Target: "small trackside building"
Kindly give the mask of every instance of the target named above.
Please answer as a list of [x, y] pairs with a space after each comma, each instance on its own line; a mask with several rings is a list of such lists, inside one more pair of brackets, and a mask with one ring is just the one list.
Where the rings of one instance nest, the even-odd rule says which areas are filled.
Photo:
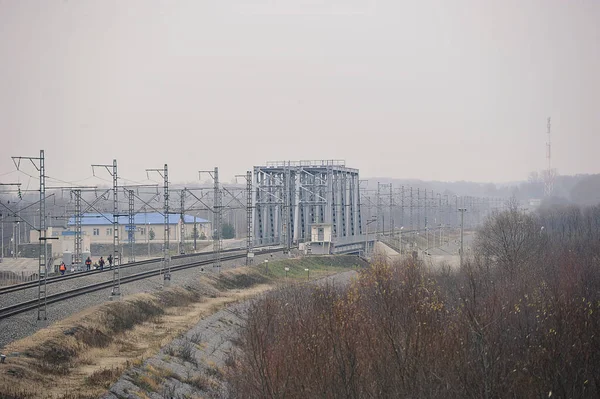
[[[138, 213], [134, 215], [134, 232], [132, 237], [129, 233], [129, 216], [119, 216], [119, 235], [121, 243], [128, 243], [131, 239], [139, 243], [148, 242], [163, 242], [165, 233], [164, 224], [164, 216], [157, 212], [151, 213]], [[208, 220], [190, 215], [184, 215], [183, 221], [179, 214], [173, 214], [168, 217], [169, 231], [169, 242], [180, 242], [181, 227], [182, 221], [184, 226], [184, 240], [194, 240], [194, 226], [197, 232], [197, 238], [206, 237], [211, 237], [211, 224]], [[105, 243], [113, 243], [113, 233], [112, 214], [87, 213], [82, 215], [81, 222], [81, 232], [83, 237], [89, 237], [90, 244]], [[72, 216], [68, 222], [68, 231], [75, 231], [75, 220]]]

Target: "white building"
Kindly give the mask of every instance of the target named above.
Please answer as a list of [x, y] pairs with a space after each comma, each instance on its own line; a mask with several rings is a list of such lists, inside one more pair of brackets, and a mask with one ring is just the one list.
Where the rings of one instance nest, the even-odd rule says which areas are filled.
[[311, 229], [310, 252], [313, 254], [329, 254], [331, 250], [332, 240], [332, 230], [333, 226], [329, 223], [315, 223], [310, 225]]
[[[130, 243], [132, 238], [136, 243], [163, 243], [165, 234], [164, 223], [164, 216], [159, 213], [139, 213], [134, 216], [134, 235], [129, 235], [129, 216], [119, 216], [119, 239], [121, 244]], [[81, 226], [83, 250], [89, 250], [91, 244], [111, 244], [113, 240], [113, 233], [112, 214], [86, 213], [81, 217]], [[208, 220], [190, 215], [184, 215], [183, 223], [184, 227], [184, 241], [193, 240], [194, 226], [197, 230], [198, 239], [211, 238], [211, 224]], [[74, 251], [75, 220], [72, 216], [68, 222], [67, 229], [49, 228], [47, 233], [49, 237], [59, 238], [57, 248], [62, 251]], [[169, 242], [179, 242], [182, 222], [179, 214], [171, 214], [168, 219], [169, 223]], [[31, 242], [38, 242], [38, 231], [32, 231]], [[50, 240], [54, 246], [55, 240]]]

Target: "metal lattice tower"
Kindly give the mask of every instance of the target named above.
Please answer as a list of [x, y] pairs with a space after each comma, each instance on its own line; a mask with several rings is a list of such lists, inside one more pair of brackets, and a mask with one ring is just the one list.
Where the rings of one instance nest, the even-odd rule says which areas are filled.
[[252, 176], [252, 171], [247, 171], [246, 178], [247, 187], [246, 188], [246, 192], [247, 196], [246, 201], [246, 210], [247, 232], [247, 253], [246, 264], [248, 265], [252, 262], [251, 254], [253, 250], [252, 222], [253, 212], [253, 199]]
[[179, 254], [185, 254], [185, 194], [186, 190], [185, 188], [181, 190], [180, 197], [180, 230], [179, 234], [180, 238], [179, 243]]
[[405, 194], [404, 185], [402, 185], [401, 188], [400, 200], [401, 214], [401, 227], [404, 227], [405, 221]]
[[219, 184], [218, 167], [215, 167], [213, 172], [214, 188], [214, 201], [213, 208], [214, 224], [213, 249], [215, 256], [213, 266], [220, 269], [221, 265], [222, 237], [222, 195]]
[[545, 175], [544, 183], [544, 196], [548, 197], [553, 194], [554, 188], [555, 170], [552, 169], [551, 156], [551, 119], [552, 118], [548, 117], [547, 122], [547, 132], [548, 140], [546, 144], [546, 148], [547, 168]]
[[417, 229], [421, 230], [421, 216], [422, 218], [421, 202], [420, 189], [418, 186], [417, 191], [417, 202], [416, 206], [417, 214]]
[[425, 229], [425, 232], [427, 232], [427, 228], [428, 226], [427, 221], [428, 223], [427, 217], [429, 216], [428, 213], [428, 206], [429, 204], [427, 202], [427, 190], [422, 190], [425, 191], [423, 199], [423, 221]]
[[163, 169], [146, 169], [146, 172], [157, 172], [163, 179], [163, 191], [164, 207], [163, 214], [164, 218], [163, 251], [163, 256], [162, 269], [159, 273], [163, 275], [163, 281], [165, 285], [169, 284], [171, 279], [170, 266], [170, 253], [169, 244], [170, 240], [169, 217], [169, 190], [168, 169], [168, 165], [165, 163]]
[[282, 222], [281, 243], [284, 247], [284, 253], [288, 253], [290, 246], [290, 228], [288, 214], [290, 205], [289, 202], [290, 170], [289, 165], [283, 167], [282, 183], [280, 188], [282, 193], [279, 196], [282, 200], [280, 211], [282, 212], [278, 216]]
[[134, 198], [135, 194], [134, 190], [128, 190], [129, 208], [129, 221], [128, 234], [128, 238], [130, 245], [130, 252], [128, 262], [130, 263], [135, 262], [135, 217]]
[[118, 220], [119, 216], [118, 207], [118, 185], [117, 162], [115, 158], [113, 161], [112, 175], [113, 179], [113, 261], [114, 265], [113, 270], [113, 285], [111, 294], [113, 297], [117, 297], [121, 295], [120, 290], [120, 258], [118, 250], [119, 242], [119, 225]]
[[[21, 159], [29, 160], [39, 172], [39, 189], [40, 193], [39, 208], [39, 216], [40, 220], [39, 233], [39, 246], [38, 269], [38, 316], [37, 320], [47, 320], [47, 281], [48, 267], [47, 244], [47, 240], [52, 238], [47, 238], [46, 205], [45, 159], [44, 150], [40, 150], [40, 157], [12, 157], [16, 167], [19, 171], [20, 163]], [[37, 165], [35, 161], [40, 162]]]
[[74, 221], [75, 227], [74, 258], [74, 262], [77, 266], [77, 269], [79, 269], [83, 263], [82, 258], [82, 227], [81, 194], [81, 190], [73, 190], [75, 198], [75, 210]]
[[377, 188], [376, 199], [376, 232], [375, 236], [378, 240], [383, 230], [384, 217], [383, 216], [383, 199], [381, 193], [381, 183], [378, 182]]
[[349, 216], [349, 220], [345, 223], [349, 225], [349, 230], [348, 235], [355, 236], [357, 232], [356, 224], [352, 222], [356, 220], [356, 211], [357, 207], [356, 203], [360, 195], [356, 196], [352, 194], [357, 190], [357, 184], [356, 180], [351, 176], [344, 175], [344, 181], [349, 180], [348, 185], [348, 190], [344, 189], [344, 195], [348, 197]]
[[412, 231], [414, 228], [413, 209], [413, 204], [414, 206], [413, 199], [413, 188], [411, 185], [410, 190], [409, 210], [410, 227]]
[[337, 226], [338, 224], [338, 219], [337, 214], [338, 214], [337, 191], [337, 174], [332, 170], [334, 169], [327, 167], [328, 183], [328, 195], [331, 206], [332, 207], [328, 207], [328, 211], [331, 215], [332, 225], [332, 234], [334, 238], [338, 236], [338, 230]]
[[393, 185], [391, 182], [389, 185], [389, 223], [390, 229], [389, 227], [390, 234], [388, 235], [393, 236], [394, 232], [394, 227], [393, 208], [394, 204], [393, 197]]
[[169, 193], [168, 170], [168, 165], [164, 164], [163, 174], [164, 182], [163, 190], [164, 202], [164, 229], [163, 260], [164, 280], [170, 281], [171, 277], [170, 270], [170, 253], [169, 244], [170, 240], [169, 217]]
[[[361, 209], [360, 188], [360, 181], [357, 174], [357, 176], [352, 176], [352, 182], [353, 180], [352, 189], [352, 193], [351, 195], [354, 199], [354, 193], [359, 193], [356, 196], [356, 201], [352, 210], [354, 216], [352, 221], [357, 220], [358, 234], [359, 236], [363, 234], [363, 229], [362, 218], [360, 210]], [[356, 225], [354, 230], [356, 234]], [[355, 224], [351, 222], [353, 225]]]
[[39, 259], [38, 270], [39, 274], [38, 287], [38, 320], [47, 320], [47, 314], [46, 310], [47, 304], [47, 235], [46, 214], [45, 191], [46, 187], [45, 180], [45, 163], [44, 150], [40, 150], [39, 164], [40, 182], [40, 228]]
[[118, 195], [118, 179], [117, 160], [113, 159], [112, 165], [92, 165], [92, 171], [94, 171], [94, 167], [104, 167], [113, 178], [113, 218], [112, 223], [113, 245], [113, 274], [111, 298], [115, 298], [120, 297], [120, 265], [121, 261], [118, 249], [119, 245], [119, 226]]

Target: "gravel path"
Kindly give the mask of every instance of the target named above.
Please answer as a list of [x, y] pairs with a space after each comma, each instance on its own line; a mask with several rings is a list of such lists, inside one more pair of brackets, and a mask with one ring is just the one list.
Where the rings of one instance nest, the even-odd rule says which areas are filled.
[[[225, 308], [202, 320], [182, 337], [174, 340], [155, 356], [145, 361], [140, 366], [129, 369], [110, 389], [102, 398], [107, 399], [136, 398], [149, 397], [154, 399], [196, 397], [219, 398], [228, 398], [227, 386], [222, 381], [222, 369], [233, 347], [237, 329], [243, 322], [243, 315], [252, 300], [248, 300]], [[348, 271], [318, 280], [317, 285], [332, 281], [336, 284], [346, 284], [356, 275], [356, 271]], [[151, 392], [143, 382], [149, 380], [160, 381], [159, 388]], [[146, 396], [137, 395], [143, 391]]]
[[[88, 308], [110, 300], [111, 288], [103, 290], [47, 306], [47, 321], [37, 321], [37, 310], [26, 312], [0, 321], [0, 348], [14, 341], [28, 336], [50, 324], [71, 316]], [[163, 280], [161, 276], [151, 278], [121, 285], [121, 292], [123, 296], [141, 293], [150, 293], [163, 289]], [[182, 286], [203, 273], [215, 273], [214, 267], [209, 265], [204, 267], [204, 272], [200, 272], [200, 267], [183, 270], [172, 273], [171, 287]], [[75, 288], [92, 282], [90, 276], [63, 282], [66, 285], [60, 284], [61, 289]], [[222, 269], [234, 268], [245, 265], [245, 258], [222, 262]], [[255, 263], [267, 259], [286, 258], [284, 254], [278, 252], [273, 254], [255, 255]], [[32, 299], [31, 293], [27, 289], [27, 293], [11, 293], [23, 295], [14, 302], [19, 302]], [[190, 258], [171, 261], [173, 266], [190, 262]], [[93, 280], [93, 282], [106, 281], [106, 276], [112, 278], [112, 273], [100, 273], [104, 278], [100, 280]], [[155, 266], [142, 265], [148, 269]], [[57, 291], [50, 289], [49, 294]], [[204, 258], [193, 258], [197, 260]], [[69, 284], [77, 284], [72, 286]]]

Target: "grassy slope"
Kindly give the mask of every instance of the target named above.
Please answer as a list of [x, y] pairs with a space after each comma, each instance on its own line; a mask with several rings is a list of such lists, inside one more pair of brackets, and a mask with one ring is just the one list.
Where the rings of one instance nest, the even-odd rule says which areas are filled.
[[[355, 256], [319, 256], [311, 257], [268, 261], [268, 267], [263, 263], [225, 271], [219, 275], [205, 274], [186, 288], [176, 287], [152, 294], [139, 294], [115, 303], [106, 303], [57, 323], [29, 337], [11, 344], [1, 352], [20, 352], [23, 356], [7, 359], [7, 364], [0, 365], [0, 393], [6, 397], [17, 399], [39, 397], [51, 398], [96, 397], [119, 378], [120, 374], [127, 366], [154, 354], [166, 343], [195, 324], [203, 317], [215, 312], [232, 301], [244, 299], [244, 293], [250, 295], [262, 292], [251, 287], [264, 287], [263, 290], [285, 280], [285, 267], [289, 268], [287, 281], [306, 281], [308, 267], [311, 280], [328, 275], [365, 266], [365, 262]], [[179, 323], [176, 329], [174, 322]]]

